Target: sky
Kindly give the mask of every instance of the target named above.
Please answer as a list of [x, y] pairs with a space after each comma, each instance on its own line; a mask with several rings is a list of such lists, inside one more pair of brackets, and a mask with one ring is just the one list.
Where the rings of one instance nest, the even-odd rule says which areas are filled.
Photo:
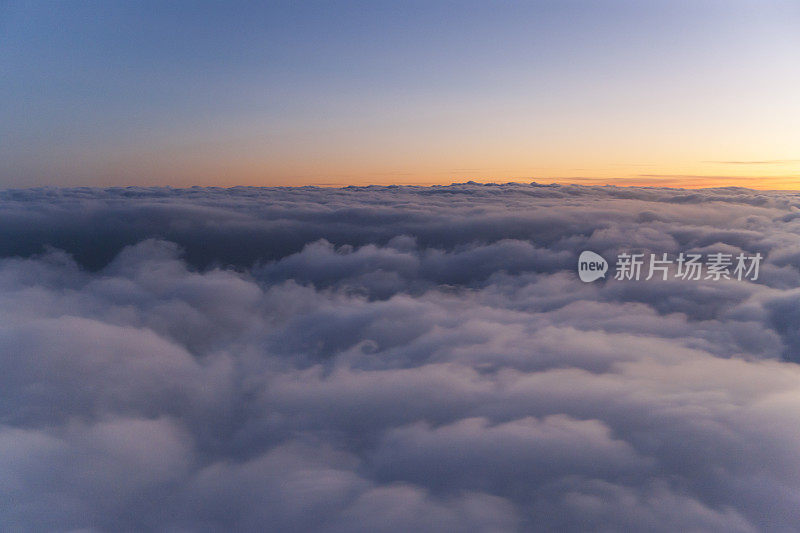
[[0, 2], [0, 187], [148, 185], [296, 185], [445, 184], [470, 180], [699, 187], [733, 185], [760, 188], [800, 188], [800, 4], [790, 1], [653, 1], [421, 2]]

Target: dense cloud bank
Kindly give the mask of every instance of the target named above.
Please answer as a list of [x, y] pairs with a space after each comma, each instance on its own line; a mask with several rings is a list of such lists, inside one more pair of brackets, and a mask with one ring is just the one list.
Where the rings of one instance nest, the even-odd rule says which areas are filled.
[[[555, 530], [704, 531], [789, 531], [800, 525], [800, 232], [800, 194], [727, 189], [697, 191], [641, 188], [467, 184], [444, 187], [165, 189], [47, 189], [0, 191], [0, 530], [476, 531]], [[765, 258], [758, 281], [578, 281], [576, 258], [586, 248], [611, 258], [621, 251], [762, 253]]]

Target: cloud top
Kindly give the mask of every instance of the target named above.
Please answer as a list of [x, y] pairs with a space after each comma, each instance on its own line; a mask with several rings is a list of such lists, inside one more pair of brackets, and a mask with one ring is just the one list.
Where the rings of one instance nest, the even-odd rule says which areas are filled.
[[[0, 191], [0, 527], [13, 530], [149, 530], [424, 531], [607, 530], [786, 531], [800, 522], [800, 372], [799, 361], [800, 195], [733, 188], [696, 191], [646, 188], [461, 184], [448, 187], [165, 189], [45, 189]], [[765, 255], [759, 281], [580, 281], [575, 267], [581, 250], [592, 250], [607, 258], [634, 248], [645, 252], [740, 251]]]

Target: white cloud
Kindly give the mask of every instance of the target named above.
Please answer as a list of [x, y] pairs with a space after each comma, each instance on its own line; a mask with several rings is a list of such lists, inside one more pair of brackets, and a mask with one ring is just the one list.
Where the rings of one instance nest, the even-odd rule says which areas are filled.
[[[0, 522], [0, 529], [262, 530], [267, 525], [287, 531], [608, 530], [783, 531], [800, 522], [800, 380], [798, 326], [797, 195], [729, 189], [701, 191], [512, 185], [428, 188], [31, 190], [0, 192]], [[608, 255], [637, 246], [656, 252], [728, 247], [766, 255], [760, 282], [579, 282], [575, 260], [584, 248]]]

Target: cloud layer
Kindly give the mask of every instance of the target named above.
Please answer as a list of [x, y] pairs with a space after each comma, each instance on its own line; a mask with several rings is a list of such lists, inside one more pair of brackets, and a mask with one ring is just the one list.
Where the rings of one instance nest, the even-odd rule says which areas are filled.
[[[445, 187], [226, 189], [35, 189], [0, 191], [0, 530], [51, 530], [512, 531], [519, 530], [788, 531], [800, 523], [800, 207], [800, 194], [729, 189], [699, 191], [643, 188], [464, 184]], [[578, 281], [576, 258], [586, 248], [612, 259], [619, 251], [762, 253], [766, 258], [758, 281]]]

